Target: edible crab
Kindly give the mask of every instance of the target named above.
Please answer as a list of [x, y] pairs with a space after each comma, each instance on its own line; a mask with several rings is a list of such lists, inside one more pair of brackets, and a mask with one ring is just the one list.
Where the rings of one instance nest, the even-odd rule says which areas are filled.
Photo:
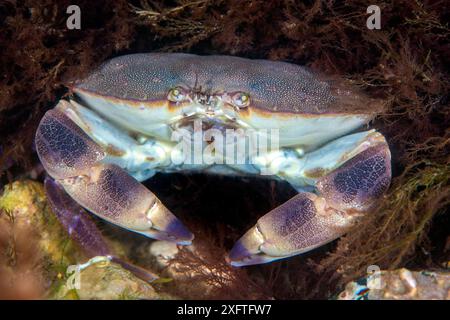
[[[49, 199], [71, 233], [79, 233], [78, 238], [101, 253], [103, 247], [94, 245], [88, 235], [94, 228], [86, 227], [67, 206], [83, 208], [114, 224], [154, 239], [173, 241], [181, 245], [190, 245], [194, 236], [154, 194], [140, 183], [158, 172], [193, 171], [233, 175], [263, 175], [288, 182], [298, 191], [297, 195], [263, 216], [236, 243], [226, 259], [233, 267], [264, 263], [306, 252], [338, 238], [350, 229], [356, 220], [371, 208], [387, 189], [391, 180], [390, 151], [384, 137], [375, 130], [357, 131], [383, 109], [379, 101], [364, 96], [337, 79], [318, 75], [300, 66], [283, 62], [256, 60], [227, 56], [200, 56], [188, 54], [168, 54], [150, 53], [121, 56], [108, 61], [86, 78], [71, 83], [72, 97], [68, 100], [62, 100], [42, 118], [36, 134], [36, 146], [39, 157], [50, 178], [45, 182]], [[275, 130], [278, 148], [246, 153], [244, 163], [226, 162], [190, 163], [179, 161], [180, 153], [172, 134], [180, 130], [196, 135], [198, 121], [202, 121], [199, 129], [213, 128], [220, 133], [229, 130], [250, 130], [261, 138], [266, 129]], [[230, 142], [234, 149], [238, 142]], [[202, 148], [209, 145], [205, 139]]]

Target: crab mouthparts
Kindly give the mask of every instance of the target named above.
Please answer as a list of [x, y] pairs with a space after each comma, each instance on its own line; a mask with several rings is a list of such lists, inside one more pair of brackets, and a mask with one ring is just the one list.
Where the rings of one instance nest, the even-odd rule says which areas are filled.
[[229, 129], [236, 130], [244, 127], [235, 120], [235, 119], [224, 116], [220, 111], [207, 110], [204, 113], [188, 116], [178, 121], [172, 125], [172, 130], [186, 130], [191, 133], [205, 132], [209, 130], [217, 130], [225, 134], [226, 130]]

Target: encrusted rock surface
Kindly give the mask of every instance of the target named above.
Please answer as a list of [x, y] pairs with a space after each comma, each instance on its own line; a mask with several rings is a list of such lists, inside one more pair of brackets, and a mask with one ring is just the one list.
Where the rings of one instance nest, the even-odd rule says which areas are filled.
[[[0, 249], [8, 258], [1, 262], [0, 269], [4, 275], [8, 273], [12, 287], [19, 283], [25, 270], [30, 278], [35, 279], [35, 289], [42, 294], [49, 295], [57, 287], [64, 276], [67, 266], [74, 263], [84, 256], [79, 249], [70, 239], [65, 231], [49, 208], [42, 183], [29, 180], [19, 180], [5, 186], [3, 192], [0, 196], [0, 227], [2, 231], [2, 237], [0, 245]], [[24, 298], [34, 298], [25, 294]]]
[[54, 298], [61, 299], [94, 299], [98, 300], [125, 299], [161, 299], [169, 297], [159, 295], [150, 284], [138, 278], [131, 272], [122, 268], [120, 265], [109, 261], [106, 257], [95, 257], [85, 264], [70, 266], [68, 270], [71, 274], [64, 285], [60, 289]]
[[425, 300], [433, 299], [438, 300], [450, 300], [450, 271], [411, 271], [405, 268], [392, 271], [381, 271], [368, 276], [356, 282], [352, 282], [348, 283], [344, 291], [339, 294], [338, 299], [341, 300]]

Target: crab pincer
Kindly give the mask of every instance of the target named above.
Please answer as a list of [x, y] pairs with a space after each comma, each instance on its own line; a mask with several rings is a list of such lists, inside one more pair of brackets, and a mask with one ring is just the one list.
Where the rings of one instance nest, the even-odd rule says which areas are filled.
[[265, 263], [281, 259], [306, 252], [336, 239], [346, 233], [354, 224], [361, 215], [368, 211], [377, 199], [388, 189], [391, 177], [390, 152], [386, 143], [384, 139], [363, 151], [334, 171], [317, 179], [317, 193], [301, 192], [283, 204], [261, 217], [258, 221], [233, 247], [228, 257], [229, 263], [234, 266], [241, 266]]
[[179, 244], [188, 244], [192, 242], [193, 236], [182, 224], [161, 202], [154, 194], [132, 177], [125, 170], [114, 164], [107, 164], [102, 162], [105, 155], [102, 149], [98, 146], [59, 109], [68, 103], [62, 100], [56, 108], [47, 112], [41, 121], [36, 137], [36, 145], [41, 162], [47, 171], [64, 189], [69, 195], [85, 208], [103, 219], [133, 231], [155, 239], [175, 241]]

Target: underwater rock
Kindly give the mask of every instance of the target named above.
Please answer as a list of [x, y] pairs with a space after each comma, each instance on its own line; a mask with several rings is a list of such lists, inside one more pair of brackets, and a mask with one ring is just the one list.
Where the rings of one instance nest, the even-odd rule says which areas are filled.
[[161, 268], [168, 267], [170, 260], [174, 259], [178, 252], [179, 252], [178, 245], [175, 243], [167, 241], [153, 241], [149, 246], [149, 254], [154, 257], [156, 261], [157, 267]]
[[[48, 206], [44, 188], [41, 183], [29, 180], [14, 182], [5, 186], [0, 199], [0, 225], [4, 231], [2, 243], [8, 243], [0, 248], [13, 257], [19, 257], [12, 262], [2, 262], [3, 268], [9, 268], [12, 273], [22, 269], [27, 268], [41, 279], [42, 290], [49, 294], [54, 288], [58, 287], [68, 265], [73, 264], [83, 256], [81, 252], [70, 239]], [[28, 243], [28, 246], [33, 245], [33, 249], [26, 252], [17, 239], [23, 239], [22, 243]], [[30, 260], [34, 260], [33, 265], [24, 266]]]
[[75, 265], [68, 267], [68, 273], [71, 273], [65, 284], [61, 286], [55, 297], [57, 299], [79, 299], [86, 300], [91, 299], [100, 300], [123, 299], [166, 299], [170, 297], [161, 295], [156, 292], [152, 285], [142, 280], [129, 271], [123, 268], [118, 264], [110, 261], [107, 257], [99, 257], [93, 258], [84, 264]]
[[[152, 299], [157, 297], [152, 286], [137, 277], [142, 274], [149, 275], [153, 273], [133, 265], [115, 256], [113, 263], [95, 264], [95, 267], [86, 267], [93, 262], [78, 264], [87, 261], [88, 257], [83, 249], [76, 242], [72, 240], [51, 209], [42, 183], [28, 180], [14, 182], [5, 186], [3, 192], [0, 196], [0, 254], [9, 258], [0, 261], [0, 291], [13, 293], [4, 296], [0, 294], [0, 298], [11, 299], [39, 299], [46, 298], [51, 299], [66, 298], [97, 299], [123, 299], [127, 298]], [[76, 270], [75, 266], [84, 266], [83, 273], [83, 286], [80, 292], [68, 290], [68, 283], [74, 279], [67, 271]], [[113, 244], [114, 252], [126, 256], [125, 248], [118, 241]], [[137, 272], [137, 276], [124, 268], [128, 267]], [[103, 284], [104, 279], [111, 279], [110, 285]], [[29, 285], [24, 286], [24, 282]]]
[[43, 185], [34, 181], [27, 180], [23, 181], [17, 181], [5, 186], [4, 192], [0, 198], [0, 209], [7, 214], [0, 216], [1, 220], [8, 220], [20, 229], [22, 227], [31, 229], [30, 234], [33, 233], [39, 237], [39, 245], [44, 254], [46, 254], [52, 263], [60, 265], [63, 264], [67, 265], [75, 262], [82, 254], [74, 245], [63, 228], [58, 221], [48, 205]]
[[345, 290], [338, 295], [337, 300], [432, 300], [450, 300], [450, 271], [435, 272], [425, 271], [411, 271], [404, 268], [392, 271], [383, 271], [374, 273], [355, 282], [351, 282], [347, 284]]

